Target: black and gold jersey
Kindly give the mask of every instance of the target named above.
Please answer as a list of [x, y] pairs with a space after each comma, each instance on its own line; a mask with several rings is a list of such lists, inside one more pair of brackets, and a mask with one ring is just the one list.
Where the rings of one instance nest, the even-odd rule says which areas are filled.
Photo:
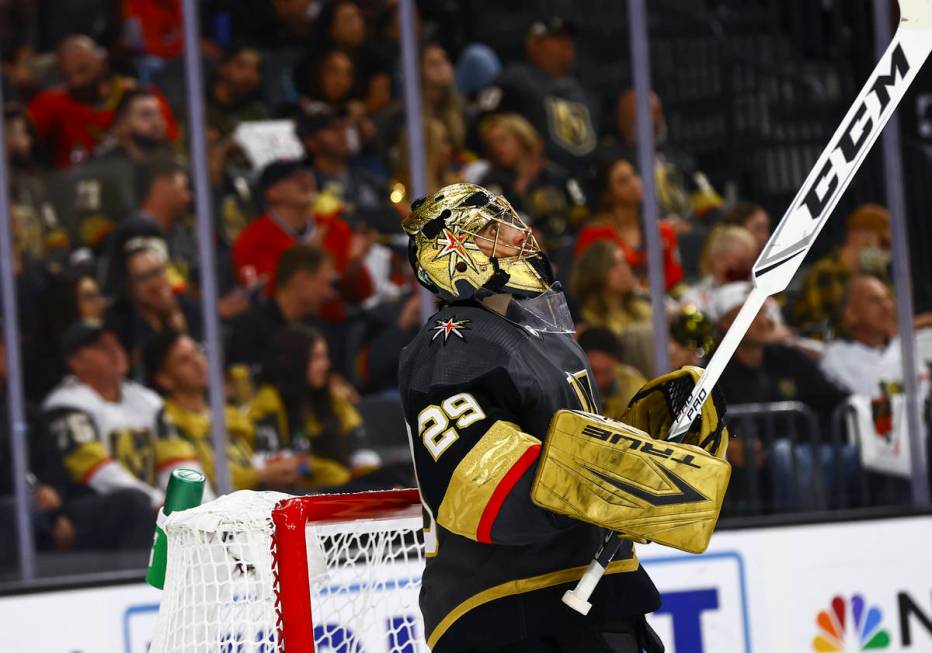
[[554, 412], [563, 408], [599, 412], [600, 402], [585, 355], [569, 334], [540, 333], [528, 329], [473, 302], [450, 304], [434, 315], [403, 352], [399, 369], [401, 397], [410, 434], [418, 482], [425, 508], [425, 536], [428, 557], [420, 599], [428, 642], [434, 651], [445, 653], [514, 641], [562, 627], [570, 620], [581, 619], [609, 630], [612, 623], [657, 609], [660, 597], [628, 545], [621, 549], [592, 598], [593, 609], [583, 618], [561, 602], [560, 595], [580, 578], [604, 534], [599, 528], [550, 513], [534, 505], [529, 494], [541, 445]]
[[[215, 487], [214, 451], [209, 413], [204, 413], [188, 410], [168, 398], [158, 418], [159, 435], [164, 439], [179, 438], [191, 444], [196, 452], [198, 459], [210, 482]], [[235, 407], [226, 406], [225, 424], [228, 435], [227, 456], [234, 489], [256, 489], [258, 482], [253, 464], [253, 453], [249, 443], [252, 439], [254, 428], [247, 415]]]
[[[308, 454], [308, 473], [301, 483], [303, 487], [339, 486], [346, 483], [353, 477], [349, 467], [350, 460], [337, 460], [334, 452], [324, 451], [319, 442], [324, 433], [324, 427], [315, 416], [309, 415], [302, 424], [290, 424], [285, 406], [277, 389], [270, 385], [264, 385], [259, 390], [255, 398], [250, 402], [247, 413], [254, 426], [249, 443], [259, 457], [271, 457], [279, 453]], [[359, 414], [348, 401], [333, 396], [332, 407], [334, 416], [338, 423], [338, 437], [343, 438], [347, 449], [351, 449], [357, 431], [361, 428], [362, 420]]]
[[516, 62], [506, 68], [495, 83], [482, 92], [479, 103], [482, 111], [498, 113], [516, 112], [527, 118], [543, 139], [548, 159], [557, 163], [575, 174], [585, 173], [596, 149], [601, 120], [597, 103], [577, 79], [571, 76], [553, 78], [541, 68], [526, 62]]

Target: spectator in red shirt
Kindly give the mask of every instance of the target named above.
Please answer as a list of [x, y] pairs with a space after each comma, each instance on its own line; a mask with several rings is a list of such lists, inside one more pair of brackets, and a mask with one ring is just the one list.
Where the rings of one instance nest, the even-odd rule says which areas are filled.
[[[48, 89], [37, 94], [28, 105], [28, 112], [40, 139], [49, 146], [54, 164], [57, 168], [67, 168], [87, 158], [114, 123], [114, 111], [124, 94], [136, 85], [135, 79], [110, 74], [106, 52], [87, 36], [77, 35], [66, 38], [58, 48], [57, 57], [58, 68], [63, 82], [63, 87]], [[173, 142], [178, 139], [178, 128], [163, 97], [158, 95], [159, 105], [166, 127], [166, 136]]]
[[123, 33], [123, 46], [132, 52], [168, 60], [180, 56], [183, 52], [183, 14], [180, 0], [122, 0]]
[[[598, 240], [611, 240], [621, 248], [629, 264], [642, 283], [646, 285], [647, 267], [647, 253], [643, 227], [641, 223], [640, 208], [642, 200], [642, 185], [640, 177], [632, 165], [624, 159], [617, 158], [611, 160], [601, 168], [597, 185], [599, 196], [599, 211], [592, 223], [584, 228], [580, 234], [576, 246], [576, 255], [580, 254], [592, 243]], [[660, 221], [660, 231], [666, 291], [670, 291], [683, 280], [684, 274], [679, 258], [676, 233], [666, 221]]]
[[[266, 205], [266, 212], [247, 226], [234, 243], [232, 254], [235, 272], [242, 283], [248, 284], [261, 277], [268, 282], [267, 295], [274, 293], [274, 272], [279, 258], [283, 252], [297, 244], [317, 244], [330, 254], [339, 277], [338, 288], [343, 299], [350, 303], [358, 303], [373, 293], [373, 283], [362, 261], [373, 240], [370, 236], [353, 232], [347, 223], [340, 218], [332, 215], [324, 216], [313, 212], [312, 208], [317, 197], [317, 187], [313, 172], [298, 161], [280, 161], [271, 162], [262, 172], [259, 181], [259, 192]], [[337, 318], [332, 312], [328, 317]]]

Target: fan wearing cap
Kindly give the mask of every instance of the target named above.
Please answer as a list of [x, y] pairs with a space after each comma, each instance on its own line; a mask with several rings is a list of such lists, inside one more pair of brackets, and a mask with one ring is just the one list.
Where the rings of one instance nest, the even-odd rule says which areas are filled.
[[399, 234], [398, 213], [389, 200], [389, 190], [381, 179], [363, 167], [349, 165], [358, 147], [358, 137], [349, 117], [345, 114], [336, 112], [323, 103], [312, 103], [297, 120], [296, 131], [306, 153], [307, 161], [312, 164], [320, 193], [316, 209], [319, 213], [336, 213], [358, 231], [373, 229], [385, 234]]
[[[280, 160], [271, 163], [263, 169], [258, 182], [259, 191], [266, 206], [266, 212], [248, 225], [234, 243], [232, 255], [236, 274], [246, 285], [258, 278], [268, 281], [267, 294], [272, 295], [275, 290], [274, 274], [279, 256], [296, 244], [316, 244], [322, 246], [330, 255], [340, 279], [338, 285], [342, 298], [349, 303], [358, 303], [372, 294], [372, 281], [362, 261], [370, 242], [353, 233], [348, 224], [337, 216], [322, 216], [313, 210], [318, 194], [314, 172], [298, 160]], [[344, 315], [343, 307], [336, 306], [328, 311], [330, 318], [339, 319]]]
[[[57, 550], [86, 549], [104, 550], [151, 547], [155, 513], [148, 495], [132, 487], [103, 495], [88, 492], [72, 482], [45, 422], [36, 407], [28, 403], [25, 407], [25, 427], [29, 452], [27, 480], [30, 484], [32, 503], [32, 522], [37, 546], [40, 550], [53, 547]], [[0, 404], [0, 495], [12, 496], [13, 468], [9, 461], [10, 444], [9, 418], [5, 404]], [[7, 386], [6, 345], [0, 338], [0, 393], [5, 392]], [[1, 528], [9, 529], [10, 521], [0, 520]]]
[[115, 335], [96, 322], [80, 321], [71, 325], [62, 336], [62, 350], [70, 372], [43, 402], [43, 412], [71, 480], [101, 494], [108, 494], [129, 488], [137, 489], [148, 496], [154, 508], [160, 506], [164, 498], [163, 491], [172, 470], [180, 466], [200, 470], [195, 452], [190, 445], [177, 438], [156, 438], [157, 416], [162, 407], [162, 401], [157, 394], [138, 384], [124, 378], [128, 370], [128, 357]]
[[[823, 419], [823, 432], [828, 433], [828, 420], [835, 407], [848, 396], [848, 392], [825, 375], [815, 360], [797, 347], [777, 341], [775, 324], [765, 307], [752, 322], [718, 384], [729, 403], [763, 403], [779, 401], [800, 401], [806, 404]], [[723, 285], [714, 292], [709, 308], [709, 316], [715, 322], [720, 333], [726, 333], [752, 288], [751, 282], [735, 282]]]
[[830, 254], [814, 262], [804, 276], [798, 299], [792, 313], [792, 322], [803, 334], [822, 339], [831, 338], [842, 325], [838, 322], [839, 310], [845, 287], [852, 276], [859, 274], [873, 275], [889, 286], [888, 266], [890, 259], [890, 215], [886, 208], [876, 204], [863, 204], [848, 216], [844, 242]]
[[671, 367], [675, 369], [685, 365], [705, 366], [705, 362], [711, 354], [715, 344], [713, 337], [713, 326], [710, 319], [694, 306], [686, 304], [681, 306], [668, 317], [669, 326], [668, 355]]
[[544, 140], [548, 158], [576, 174], [584, 173], [596, 149], [600, 115], [592, 96], [572, 73], [575, 60], [575, 25], [558, 15], [532, 21], [526, 36], [526, 61], [512, 64], [507, 67], [494, 85], [486, 89], [480, 98], [480, 107], [487, 112], [517, 113], [527, 118]]
[[[549, 263], [530, 230], [504, 198], [474, 184], [452, 184], [415, 203], [402, 225], [409, 238], [409, 259], [420, 283], [438, 297], [442, 305], [403, 351], [399, 367], [399, 387], [425, 513], [427, 561], [420, 598], [428, 644], [435, 653], [469, 651], [595, 651], [622, 653], [663, 650], [642, 616], [659, 606], [659, 594], [636, 559], [631, 542], [622, 547], [594, 596], [592, 610], [585, 618], [559, 601], [569, 584], [577, 581], [601, 539], [600, 522], [566, 517], [547, 498], [564, 496], [566, 505], [585, 503], [597, 493], [625, 492], [607, 487], [597, 491], [592, 473], [569, 467], [558, 488], [539, 478], [538, 470], [554, 454], [548, 447], [553, 416], [571, 409], [580, 426], [603, 426], [598, 389], [585, 354], [572, 338], [573, 324], [560, 286], [554, 283]], [[693, 371], [683, 370], [648, 385], [632, 403], [639, 410], [623, 428], [642, 427], [668, 410], [660, 399], [674, 383], [692, 387]], [[728, 437], [711, 399], [702, 413], [710, 419], [689, 440], [720, 456]], [[582, 451], [575, 462], [581, 466], [587, 459]], [[697, 455], [708, 456], [705, 450], [694, 447]], [[652, 484], [646, 477], [634, 482]]]

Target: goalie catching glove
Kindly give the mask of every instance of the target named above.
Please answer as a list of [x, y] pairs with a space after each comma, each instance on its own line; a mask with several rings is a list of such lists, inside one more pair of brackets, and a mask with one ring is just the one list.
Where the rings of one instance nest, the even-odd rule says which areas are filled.
[[667, 434], [680, 402], [687, 399], [701, 369], [687, 367], [656, 379], [643, 387], [632, 400], [624, 416], [625, 423], [581, 411], [558, 410], [551, 422], [532, 489], [532, 500], [542, 508], [616, 531], [632, 539], [653, 541], [688, 552], [699, 553], [706, 549], [718, 518], [730, 475], [730, 464], [724, 460], [728, 435], [723, 421], [724, 403], [716, 394], [705, 402], [701, 414], [682, 442], [665, 442], [651, 437], [648, 433]]

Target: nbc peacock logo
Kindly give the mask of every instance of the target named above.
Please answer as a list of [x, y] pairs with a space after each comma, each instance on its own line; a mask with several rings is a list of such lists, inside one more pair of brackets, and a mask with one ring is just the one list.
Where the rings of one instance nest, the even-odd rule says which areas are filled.
[[885, 649], [890, 646], [890, 636], [888, 630], [881, 628], [882, 612], [877, 606], [867, 607], [862, 595], [855, 593], [848, 602], [841, 596], [833, 597], [829, 610], [820, 611], [817, 618], [819, 633], [812, 641], [813, 651], [821, 653], [835, 653], [842, 652], [849, 653]]

